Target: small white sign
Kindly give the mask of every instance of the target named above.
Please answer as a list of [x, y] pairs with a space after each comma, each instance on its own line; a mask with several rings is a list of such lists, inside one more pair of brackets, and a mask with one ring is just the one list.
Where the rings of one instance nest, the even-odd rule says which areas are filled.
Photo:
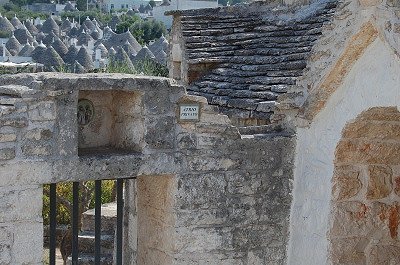
[[183, 104], [181, 105], [180, 106], [180, 120], [199, 120], [199, 104]]

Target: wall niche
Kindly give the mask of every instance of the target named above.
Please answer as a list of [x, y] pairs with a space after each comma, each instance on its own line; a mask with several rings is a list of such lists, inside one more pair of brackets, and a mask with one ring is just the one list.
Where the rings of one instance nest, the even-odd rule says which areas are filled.
[[88, 91], [79, 91], [77, 111], [77, 119], [79, 140], [78, 143], [78, 152], [80, 156], [87, 155], [127, 154], [126, 153], [140, 152], [143, 139], [143, 119], [141, 113], [141, 96], [137, 93], [122, 91], [98, 91], [94, 90]]

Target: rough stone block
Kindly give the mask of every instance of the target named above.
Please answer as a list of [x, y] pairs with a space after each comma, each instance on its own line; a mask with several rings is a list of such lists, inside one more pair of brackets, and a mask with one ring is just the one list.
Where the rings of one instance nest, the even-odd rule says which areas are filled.
[[23, 128], [27, 126], [28, 126], [28, 120], [24, 117], [18, 117], [20, 118], [16, 118], [10, 119], [12, 118], [6, 119], [1, 119], [0, 122], [0, 126], [8, 126], [16, 128]]
[[[336, 265], [343, 264], [361, 265], [366, 264], [366, 258], [365, 249], [369, 243], [369, 239], [362, 237], [352, 237], [348, 238], [336, 238], [331, 240], [332, 247], [331, 250], [331, 256], [332, 264]], [[372, 264], [378, 264], [377, 262]]]
[[0, 134], [0, 142], [12, 142], [16, 141], [17, 136], [15, 135], [17, 134], [8, 134], [2, 133], [4, 134]]
[[400, 123], [379, 122], [373, 121], [360, 121], [346, 126], [345, 132], [344, 130], [343, 134], [343, 138], [367, 138], [375, 140], [383, 140], [400, 141]]
[[31, 220], [36, 220], [41, 217], [42, 199], [42, 195], [43, 195], [41, 187], [37, 186], [12, 186], [9, 188], [0, 188], [0, 194], [3, 199], [0, 203], [0, 222], [5, 222]]
[[42, 145], [28, 144], [24, 146], [23, 145], [22, 150], [23, 154], [27, 156], [36, 156], [40, 157], [47, 156], [51, 154], [52, 147], [49, 145]]
[[28, 131], [25, 134], [25, 138], [29, 140], [48, 140], [52, 138], [53, 133], [51, 130], [47, 129], [36, 128]]
[[2, 148], [4, 149], [0, 149], [0, 160], [7, 160], [14, 159], [16, 155], [15, 150], [15, 148]]
[[333, 192], [332, 192], [334, 200], [340, 200], [349, 199], [353, 197], [358, 194], [362, 187], [362, 184], [360, 180], [360, 170], [352, 166], [348, 165], [346, 166], [339, 166], [335, 168], [334, 176], [333, 181]]
[[47, 102], [41, 102], [30, 106], [30, 110], [28, 111], [28, 115], [31, 120], [36, 121], [45, 121], [54, 120], [56, 117], [56, 110], [55, 103], [50, 101], [45, 101]]
[[369, 263], [367, 264], [400, 264], [400, 247], [399, 245], [379, 244], [381, 245], [372, 246], [370, 251], [369, 254]]
[[15, 223], [13, 233], [14, 243], [12, 249], [12, 253], [14, 264], [41, 264], [43, 257], [43, 226], [42, 222], [33, 222], [29, 222]]
[[369, 172], [369, 177], [367, 191], [367, 199], [380, 199], [384, 198], [388, 196], [392, 190], [392, 172], [389, 167], [381, 166], [369, 166], [368, 170]]
[[149, 148], [156, 149], [173, 149], [174, 145], [175, 122], [174, 117], [167, 116], [163, 117], [160, 117], [156, 119], [151, 119], [147, 127], [147, 131], [145, 135], [145, 140]]
[[12, 231], [12, 227], [8, 226], [0, 226], [0, 263], [3, 264], [11, 264], [11, 251], [13, 240]]
[[398, 155], [400, 152], [400, 143], [382, 142], [373, 142], [366, 140], [349, 140], [343, 139], [338, 145], [336, 151], [336, 156], [337, 162], [346, 163], [384, 164], [391, 165], [400, 165], [400, 156]]

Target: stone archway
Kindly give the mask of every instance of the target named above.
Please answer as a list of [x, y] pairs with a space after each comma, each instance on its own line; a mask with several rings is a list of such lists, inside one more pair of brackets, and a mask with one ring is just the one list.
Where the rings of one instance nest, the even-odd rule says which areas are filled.
[[363, 112], [351, 123], [347, 124], [342, 132], [342, 137], [336, 148], [332, 191], [331, 224], [329, 233], [330, 245], [330, 258], [333, 264], [400, 264], [400, 237], [399, 233], [400, 217], [400, 113], [396, 107], [376, 107]]

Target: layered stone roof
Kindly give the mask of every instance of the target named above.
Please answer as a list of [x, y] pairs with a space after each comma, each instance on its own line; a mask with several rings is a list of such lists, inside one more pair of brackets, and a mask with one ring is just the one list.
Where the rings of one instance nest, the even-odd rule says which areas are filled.
[[[237, 6], [221, 8], [169, 12], [175, 16], [180, 16], [182, 34], [184, 42], [184, 54], [188, 67], [188, 89], [189, 93], [206, 97], [210, 104], [218, 105], [225, 112], [233, 111], [242, 118], [248, 118], [269, 119], [274, 110], [278, 96], [288, 91], [302, 74], [305, 68], [315, 41], [319, 39], [324, 23], [329, 22], [339, 1], [331, 0], [317, 2], [306, 7], [295, 9], [291, 7], [273, 6], [258, 2], [245, 6]], [[207, 72], [197, 73], [195, 65], [206, 65]]]

